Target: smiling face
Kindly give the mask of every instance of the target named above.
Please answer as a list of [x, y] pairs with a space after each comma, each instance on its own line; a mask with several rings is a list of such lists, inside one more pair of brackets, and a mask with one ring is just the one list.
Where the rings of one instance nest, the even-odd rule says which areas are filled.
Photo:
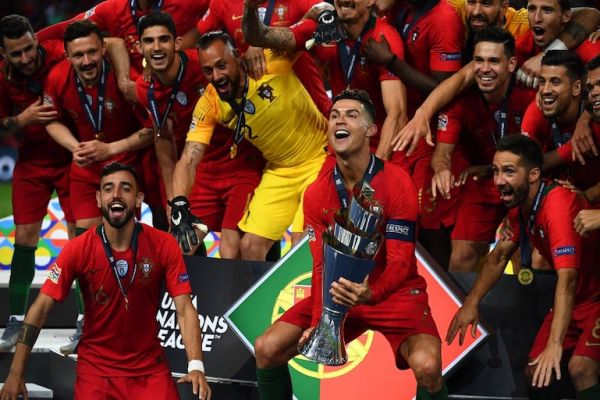
[[588, 93], [588, 98], [592, 108], [592, 113], [593, 117], [596, 121], [600, 121], [600, 67], [588, 71], [587, 76], [586, 86]]
[[334, 151], [337, 155], [344, 158], [357, 153], [365, 149], [369, 150], [369, 137], [375, 135], [377, 128], [365, 109], [362, 103], [356, 100], [348, 99], [343, 99], [337, 101], [333, 106], [330, 115], [328, 126], [328, 137], [329, 143]]
[[503, 44], [491, 42], [478, 42], [475, 47], [473, 59], [473, 66], [475, 75], [475, 79], [480, 91], [484, 93], [493, 93], [497, 91], [504, 91], [510, 82], [510, 78], [516, 67], [516, 57], [508, 58], [505, 52]]
[[199, 50], [199, 57], [203, 72], [206, 78], [216, 89], [221, 99], [228, 101], [233, 100], [239, 95], [241, 84], [241, 61], [238, 52], [221, 40], [215, 40], [208, 48]]
[[342, 23], [351, 23], [359, 21], [364, 15], [369, 13], [369, 8], [374, 4], [374, 0], [335, 0], [334, 3], [339, 20]]
[[105, 176], [101, 179], [100, 190], [96, 192], [97, 205], [101, 210], [105, 220], [114, 228], [120, 228], [124, 226], [133, 219], [135, 211], [141, 205], [143, 198], [143, 193], [139, 192], [135, 178], [129, 171], [121, 170]]
[[538, 92], [542, 111], [545, 117], [550, 118], [554, 118], [562, 114], [567, 111], [571, 103], [576, 101], [580, 93], [580, 81], [574, 81], [569, 77], [565, 66], [554, 66], [542, 65], [540, 72]]
[[500, 193], [500, 197], [507, 208], [514, 208], [526, 202], [529, 195], [531, 180], [536, 180], [539, 175], [539, 168], [528, 169], [521, 161], [520, 156], [508, 151], [499, 151], [494, 154], [493, 164], [494, 182]]
[[26, 77], [32, 77], [37, 73], [39, 60], [38, 49], [38, 43], [36, 35], [28, 32], [18, 39], [11, 39], [6, 37], [3, 39], [2, 48], [0, 48], [0, 53], [8, 62], [11, 66], [13, 68]]
[[90, 86], [96, 84], [99, 79], [103, 58], [105, 51], [105, 45], [103, 40], [94, 33], [87, 36], [75, 39], [67, 43], [66, 48], [66, 55], [78, 76], [84, 84]]
[[506, 7], [504, 0], [466, 0], [466, 18], [471, 30], [476, 31], [484, 28], [488, 26], [499, 26], [501, 23], [503, 13]]
[[156, 25], [145, 29], [140, 39], [140, 50], [144, 57], [147, 63], [154, 72], [161, 72], [166, 71], [172, 65], [175, 58], [175, 53], [179, 48], [180, 38], [175, 39], [166, 26]]
[[529, 0], [527, 7], [529, 24], [532, 31], [535, 44], [543, 49], [550, 44], [553, 40], [557, 38], [562, 31], [565, 25], [570, 21], [571, 15], [570, 9], [563, 11], [560, 6], [558, 0]]

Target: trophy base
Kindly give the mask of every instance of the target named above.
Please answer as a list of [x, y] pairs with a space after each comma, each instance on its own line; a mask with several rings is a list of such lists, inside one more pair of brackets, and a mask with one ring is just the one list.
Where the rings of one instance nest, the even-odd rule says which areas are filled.
[[304, 344], [298, 348], [299, 353], [303, 355], [309, 359], [318, 363], [330, 366], [337, 366], [345, 364], [347, 360], [345, 345], [342, 334], [341, 334], [346, 313], [337, 311], [324, 307], [320, 321]]

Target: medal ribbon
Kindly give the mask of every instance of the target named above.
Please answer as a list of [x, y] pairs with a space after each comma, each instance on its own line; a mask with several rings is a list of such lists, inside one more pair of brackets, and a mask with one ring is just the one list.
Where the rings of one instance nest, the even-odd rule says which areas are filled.
[[[568, 134], [563, 135], [557, 122], [556, 118], [551, 118], [551, 132], [555, 148], [558, 148], [565, 144], [570, 139], [570, 135]], [[581, 101], [579, 106], [578, 117], [580, 116], [583, 110], [583, 101]]]
[[245, 108], [248, 90], [249, 82], [249, 78], [246, 74], [245, 81], [244, 90], [242, 95], [242, 99], [239, 104], [234, 100], [227, 101], [233, 110], [237, 117], [236, 128], [234, 134], [234, 144], [236, 145], [240, 143], [244, 137], [244, 133], [242, 132], [242, 128], [246, 125], [245, 120], [245, 114], [244, 110]]
[[[333, 172], [333, 176], [334, 182], [336, 189], [340, 202], [342, 209], [347, 209], [349, 205], [348, 200], [349, 195], [347, 190], [344, 185], [342, 177], [336, 162]], [[371, 152], [369, 164], [362, 178], [362, 181], [367, 181], [365, 182], [370, 183], [373, 178], [383, 167], [383, 161], [378, 158], [373, 154]]]
[[532, 263], [532, 250], [531, 243], [527, 234], [526, 229], [529, 229], [530, 234], [533, 236], [534, 232], [535, 220], [540, 207], [546, 185], [545, 181], [542, 181], [535, 196], [531, 212], [527, 221], [526, 222], [522, 212], [519, 212], [520, 228], [520, 238], [521, 266], [524, 268], [530, 268]]
[[106, 83], [108, 72], [108, 68], [104, 59], [102, 61], [102, 70], [98, 86], [97, 111], [95, 115], [86, 95], [84, 87], [77, 74], [74, 71], [75, 79], [75, 83], [81, 105], [85, 112], [88, 120], [97, 134], [101, 133], [103, 121], [103, 112], [105, 99]]
[[[130, 0], [129, 3], [131, 17], [137, 32], [137, 26], [139, 22], [140, 18], [140, 17], [137, 16], [137, 5], [136, 7], [137, 0]], [[152, 10], [155, 11], [160, 11], [163, 5], [164, 1], [165, 0], [158, 0], [155, 4]]]
[[128, 308], [128, 300], [127, 293], [135, 278], [137, 272], [136, 261], [138, 240], [138, 236], [141, 226], [135, 221], [131, 242], [131, 247], [133, 255], [133, 270], [128, 286], [124, 287], [118, 274], [116, 265], [116, 261], [112, 253], [111, 247], [105, 232], [104, 225], [102, 224], [98, 226], [96, 230], [101, 239], [106, 256], [110, 264], [121, 293], [125, 302], [126, 308]]
[[167, 119], [175, 100], [181, 84], [185, 71], [186, 66], [188, 59], [187, 55], [182, 51], [178, 52], [180, 58], [180, 62], [177, 74], [176, 79], [172, 86], [165, 113], [161, 116], [154, 92], [154, 81], [151, 82], [147, 92], [147, 100], [150, 107], [151, 114], [155, 125], [157, 126], [158, 131], [160, 131], [164, 125]]
[[[496, 146], [497, 140], [503, 138], [508, 132], [509, 127], [508, 120], [508, 105], [511, 93], [514, 86], [514, 77], [511, 77], [511, 81], [498, 109], [494, 114], [493, 117], [497, 124], [497, 132], [493, 128], [492, 133], [492, 138]], [[479, 92], [487, 108], [489, 108], [487, 101], [483, 96], [482, 92]], [[497, 137], [499, 133], [499, 138]]]
[[338, 52], [341, 65], [344, 75], [346, 84], [350, 87], [355, 69], [357, 60], [360, 54], [360, 47], [365, 33], [375, 25], [375, 17], [371, 15], [355, 42], [351, 49], [344, 41], [337, 42]]
[[[30, 79], [26, 79], [26, 86], [29, 91], [34, 94], [40, 96], [43, 94], [43, 88], [42, 83], [38, 80]], [[45, 63], [46, 57], [46, 51], [40, 44], [38, 47], [38, 55], [41, 59], [40, 64], [40, 68], [43, 68]]]
[[276, 0], [269, 0], [263, 22], [266, 26], [270, 26], [271, 21], [274, 9], [275, 1]]

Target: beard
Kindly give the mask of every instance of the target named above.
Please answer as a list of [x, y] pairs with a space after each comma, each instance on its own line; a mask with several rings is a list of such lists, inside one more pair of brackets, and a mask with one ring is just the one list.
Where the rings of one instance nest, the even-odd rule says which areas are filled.
[[121, 228], [127, 224], [134, 216], [135, 210], [133, 209], [127, 209], [124, 215], [120, 218], [113, 218], [110, 216], [110, 212], [107, 206], [102, 208], [102, 212], [104, 219], [108, 222], [110, 226], [117, 229]]

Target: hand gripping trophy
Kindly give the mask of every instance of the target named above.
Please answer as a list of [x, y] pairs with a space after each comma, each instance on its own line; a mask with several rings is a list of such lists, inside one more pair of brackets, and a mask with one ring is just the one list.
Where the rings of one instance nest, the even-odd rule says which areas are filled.
[[310, 359], [319, 363], [331, 366], [344, 365], [347, 361], [347, 357], [343, 335], [344, 322], [349, 308], [334, 302], [329, 290], [333, 282], [337, 281], [342, 277], [357, 283], [362, 282], [375, 266], [374, 259], [382, 241], [381, 229], [384, 222], [383, 207], [373, 198], [374, 190], [364, 179], [355, 186], [349, 206], [340, 210], [336, 213], [334, 225], [329, 227], [323, 234], [323, 283], [322, 287], [323, 305], [320, 321], [308, 338], [298, 349], [300, 353]]

